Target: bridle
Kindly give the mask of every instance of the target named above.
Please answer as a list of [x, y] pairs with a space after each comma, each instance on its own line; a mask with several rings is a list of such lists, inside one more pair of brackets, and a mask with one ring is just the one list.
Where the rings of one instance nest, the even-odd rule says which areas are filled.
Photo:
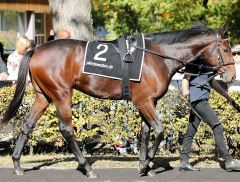
[[235, 62], [224, 63], [223, 57], [220, 49], [220, 44], [223, 40], [224, 41], [228, 40], [228, 38], [222, 39], [221, 38], [219, 35], [219, 33], [217, 33], [216, 38], [216, 43], [213, 49], [206, 60], [207, 62], [208, 60], [211, 56], [213, 53], [215, 49], [217, 49], [218, 55], [217, 61], [218, 65], [217, 66], [213, 66], [213, 67], [215, 70], [219, 70], [219, 68], [229, 65], [235, 64]]

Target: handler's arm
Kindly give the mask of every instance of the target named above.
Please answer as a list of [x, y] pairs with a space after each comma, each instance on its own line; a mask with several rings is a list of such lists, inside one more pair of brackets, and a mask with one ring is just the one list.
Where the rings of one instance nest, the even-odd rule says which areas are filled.
[[189, 94], [189, 80], [191, 76], [186, 74], [185, 74], [182, 80], [182, 90], [183, 96], [188, 96]]
[[212, 88], [215, 90], [221, 95], [226, 98], [235, 109], [239, 112], [240, 112], [240, 107], [228, 93], [217, 81], [213, 78], [211, 82], [210, 83]]
[[212, 88], [215, 90], [221, 95], [226, 98], [229, 102], [234, 101], [234, 99], [232, 99], [226, 90], [221, 86], [217, 80], [213, 78], [211, 82], [210, 83]]

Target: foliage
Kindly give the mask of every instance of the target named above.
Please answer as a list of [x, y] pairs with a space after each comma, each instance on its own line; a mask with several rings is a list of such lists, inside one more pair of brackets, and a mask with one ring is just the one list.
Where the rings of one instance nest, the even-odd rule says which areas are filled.
[[[102, 141], [111, 144], [117, 144], [125, 139], [131, 139], [135, 136], [139, 136], [141, 119], [137, 109], [135, 108], [131, 102], [121, 101], [116, 101], [97, 99], [86, 95], [75, 90], [72, 99], [74, 105], [80, 106], [72, 109], [72, 113], [73, 124], [75, 131], [76, 138], [80, 141], [91, 139], [97, 137]], [[165, 130], [164, 134], [166, 138], [169, 133], [173, 131], [173, 136], [172, 145], [180, 149], [180, 140], [187, 128], [189, 113], [189, 109], [185, 98], [182, 97], [179, 90], [170, 91], [161, 99], [158, 102], [156, 111], [164, 125]], [[240, 119], [239, 115], [223, 97], [214, 92], [211, 93], [210, 101], [211, 105], [216, 112], [220, 120], [223, 124], [227, 140], [232, 152], [236, 155], [240, 155], [236, 152], [240, 145]], [[28, 145], [35, 145], [40, 141], [54, 143], [56, 147], [60, 147], [64, 145], [64, 140], [59, 131], [58, 120], [55, 107], [50, 105], [38, 122], [31, 135]], [[195, 136], [195, 140], [200, 146], [200, 151], [204, 153], [212, 152], [210, 146], [214, 146], [214, 141], [212, 131], [206, 124], [202, 123], [199, 128], [197, 135]], [[19, 132], [22, 124], [23, 118], [26, 114], [34, 100], [34, 92], [31, 87], [29, 87], [24, 97], [22, 106], [20, 108], [17, 115], [13, 120], [16, 124]], [[0, 89], [0, 117], [2, 117], [7, 106], [13, 96], [14, 87], [4, 87]], [[230, 92], [231, 96], [236, 99], [236, 102], [240, 103], [240, 92]]]
[[176, 30], [188, 27], [197, 22], [203, 22], [213, 28], [219, 28], [223, 22], [228, 22], [230, 29], [230, 34], [232, 39], [232, 43], [235, 44], [240, 41], [239, 33], [240, 29], [240, 16], [239, 12], [240, 4], [240, 0], [224, 0], [220, 1], [210, 0], [207, 1], [207, 6], [203, 6], [203, 0], [148, 0], [101, 0], [99, 1], [93, 0], [93, 14], [94, 26], [105, 26], [111, 34], [109, 35], [108, 39], [112, 39], [124, 34], [128, 34], [150, 32], [161, 32], [171, 30]]

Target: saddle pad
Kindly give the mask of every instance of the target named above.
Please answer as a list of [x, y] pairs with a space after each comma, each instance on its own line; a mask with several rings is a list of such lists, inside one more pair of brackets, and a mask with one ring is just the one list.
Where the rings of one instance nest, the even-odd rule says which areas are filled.
[[[118, 44], [118, 40], [110, 42], [88, 41], [87, 44], [85, 54], [83, 70], [83, 73], [90, 74], [116, 79], [122, 79], [122, 65], [123, 65], [119, 51]], [[132, 54], [134, 58], [134, 62], [133, 63], [129, 63], [129, 70], [130, 80], [135, 81], [140, 81], [141, 77], [142, 66], [144, 57], [144, 51], [143, 51], [136, 49]], [[137, 46], [145, 48], [144, 36], [141, 33], [140, 35], [136, 35], [134, 36], [137, 41]]]

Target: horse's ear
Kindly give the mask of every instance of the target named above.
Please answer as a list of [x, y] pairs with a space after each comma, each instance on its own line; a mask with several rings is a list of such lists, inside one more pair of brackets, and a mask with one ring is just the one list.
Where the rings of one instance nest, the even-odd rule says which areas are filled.
[[222, 38], [226, 38], [229, 36], [227, 34], [228, 30], [228, 26], [226, 22], [224, 23], [223, 23], [220, 29], [220, 34]]

